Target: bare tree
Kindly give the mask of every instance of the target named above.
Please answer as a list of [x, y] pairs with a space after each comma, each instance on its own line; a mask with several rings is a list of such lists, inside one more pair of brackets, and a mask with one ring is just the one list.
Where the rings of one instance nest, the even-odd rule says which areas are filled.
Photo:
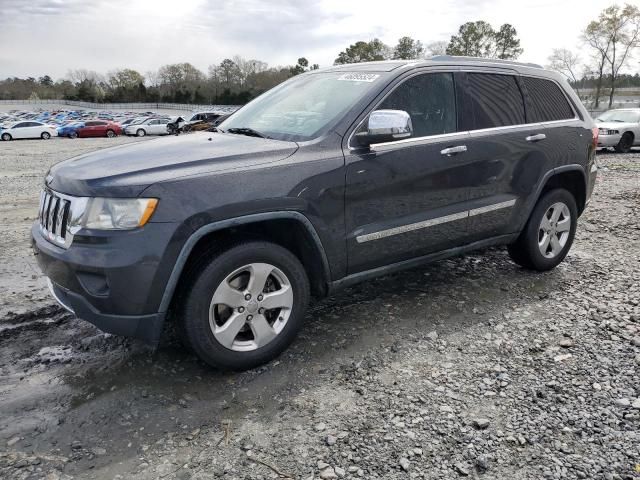
[[606, 57], [611, 69], [611, 85], [609, 97], [609, 109], [612, 106], [615, 88], [615, 83], [619, 75], [620, 70], [623, 68], [629, 59], [634, 49], [640, 45], [640, 10], [635, 6], [627, 4], [622, 9], [615, 5], [605, 9], [600, 16], [600, 20], [604, 25], [605, 30], [611, 39], [611, 48], [606, 52]]
[[578, 85], [578, 79], [580, 63], [580, 57], [575, 53], [565, 48], [560, 48], [556, 49], [553, 49], [552, 53], [548, 58], [549, 63], [548, 68], [562, 74], [570, 81], [574, 84], [579, 94]]

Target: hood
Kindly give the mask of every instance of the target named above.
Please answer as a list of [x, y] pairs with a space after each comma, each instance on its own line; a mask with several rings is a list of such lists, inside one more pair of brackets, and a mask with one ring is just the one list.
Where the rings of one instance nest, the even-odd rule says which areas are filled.
[[627, 122], [599, 121], [595, 121], [597, 127], [606, 129], [617, 130], [628, 128], [634, 126], [638, 125], [635, 123]]
[[293, 154], [298, 148], [297, 143], [232, 134], [198, 132], [187, 135], [164, 137], [111, 148], [82, 155], [60, 163], [52, 167], [46, 179], [47, 186], [58, 192], [80, 196], [100, 196], [135, 197], [152, 184], [180, 177], [218, 172], [282, 160]]

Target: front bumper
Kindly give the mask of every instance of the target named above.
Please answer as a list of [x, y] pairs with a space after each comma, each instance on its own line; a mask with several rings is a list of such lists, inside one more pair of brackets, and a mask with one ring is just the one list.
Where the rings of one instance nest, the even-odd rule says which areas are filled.
[[171, 252], [177, 251], [177, 241], [174, 246], [175, 223], [150, 223], [140, 230], [115, 232], [97, 232], [90, 236], [77, 235], [69, 249], [64, 249], [51, 243], [44, 238], [36, 221], [32, 228], [32, 245], [38, 263], [49, 282], [52, 294], [63, 307], [108, 333], [135, 337], [155, 344], [159, 339], [165, 315], [159, 308], [171, 270], [175, 262], [175, 255]]
[[621, 138], [621, 134], [605, 135], [599, 134], [598, 138], [598, 142], [597, 146], [600, 148], [605, 148], [612, 147], [616, 146], [619, 142]]

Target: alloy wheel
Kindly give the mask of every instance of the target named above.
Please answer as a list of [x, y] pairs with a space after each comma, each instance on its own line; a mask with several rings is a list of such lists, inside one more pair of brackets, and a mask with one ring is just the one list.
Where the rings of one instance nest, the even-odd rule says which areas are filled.
[[543, 256], [547, 258], [553, 258], [559, 255], [566, 245], [570, 235], [571, 225], [571, 215], [568, 206], [561, 202], [558, 202], [551, 205], [547, 210], [543, 216], [538, 231], [538, 247]]
[[293, 293], [291, 283], [283, 271], [272, 265], [265, 263], [251, 263], [235, 270], [224, 279], [214, 292], [209, 309], [209, 324], [215, 338], [223, 346], [234, 351], [251, 351], [263, 347], [275, 339], [283, 330], [287, 323], [293, 307]]

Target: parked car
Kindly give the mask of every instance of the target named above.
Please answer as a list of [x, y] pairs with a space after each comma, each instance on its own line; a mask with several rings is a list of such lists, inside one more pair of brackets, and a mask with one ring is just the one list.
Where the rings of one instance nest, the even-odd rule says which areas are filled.
[[122, 130], [119, 124], [114, 122], [103, 120], [91, 120], [84, 122], [84, 126], [77, 130], [77, 137], [109, 137], [111, 138], [121, 134]]
[[628, 109], [615, 109], [599, 114], [596, 119], [596, 124], [599, 129], [598, 147], [608, 148], [613, 147], [616, 152], [623, 153], [629, 152], [633, 146], [640, 146], [640, 108], [630, 108]]
[[72, 122], [65, 125], [58, 127], [57, 132], [58, 136], [62, 137], [77, 138], [78, 136], [78, 129], [83, 128], [86, 122]]
[[166, 317], [174, 321], [186, 344], [205, 362], [221, 368], [248, 369], [273, 359], [291, 343], [302, 327], [310, 296], [321, 298], [337, 290], [374, 277], [489, 246], [506, 245], [511, 258], [520, 266], [539, 271], [551, 270], [565, 258], [572, 244], [578, 219], [589, 202], [596, 177], [597, 128], [566, 80], [560, 75], [531, 64], [444, 56], [422, 61], [390, 61], [338, 66], [299, 75], [268, 91], [229, 117], [207, 141], [201, 135], [185, 135], [93, 153], [55, 165], [48, 172], [32, 237], [38, 263], [49, 280], [52, 294], [64, 307], [108, 332], [157, 342]]
[[0, 127], [0, 138], [4, 141], [9, 141], [15, 139], [29, 139], [40, 138], [46, 140], [50, 139], [53, 136], [57, 135], [56, 127], [45, 123], [30, 120], [28, 121], [20, 121]]
[[217, 120], [222, 114], [215, 112], [197, 112], [192, 115], [188, 121], [189, 124], [200, 121], [203, 121], [211, 124]]
[[134, 122], [125, 127], [125, 134], [141, 137], [147, 135], [164, 135], [168, 134], [167, 125], [171, 120], [171, 119], [167, 117], [159, 118], [151, 117], [143, 120], [138, 123]]

